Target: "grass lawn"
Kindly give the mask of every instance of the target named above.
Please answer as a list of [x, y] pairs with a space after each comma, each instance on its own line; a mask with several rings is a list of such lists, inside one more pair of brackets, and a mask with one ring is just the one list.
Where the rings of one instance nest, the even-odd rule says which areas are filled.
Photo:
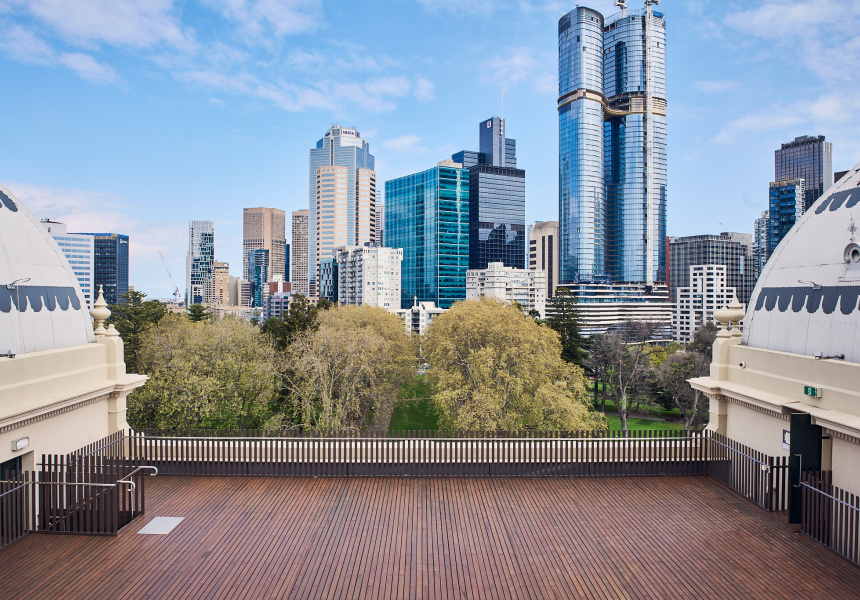
[[[628, 417], [628, 430], [672, 430], [683, 429], [683, 424], [661, 421], [654, 421], [632, 417]], [[620, 417], [611, 414], [606, 415], [610, 430], [622, 430]]]
[[390, 422], [389, 431], [416, 430], [427, 430], [434, 431], [438, 430], [438, 416], [429, 398], [431, 392], [430, 385], [426, 380], [424, 375], [416, 375], [414, 380], [404, 386], [401, 392], [401, 400], [395, 408]]

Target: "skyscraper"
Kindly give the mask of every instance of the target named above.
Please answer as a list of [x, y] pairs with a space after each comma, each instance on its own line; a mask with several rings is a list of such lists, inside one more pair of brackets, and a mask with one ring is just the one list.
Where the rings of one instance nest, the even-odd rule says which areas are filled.
[[42, 219], [41, 223], [54, 239], [66, 257], [78, 281], [89, 308], [93, 307], [95, 287], [93, 289], [94, 279], [94, 236], [86, 234], [72, 234], [67, 232], [67, 226], [62, 223], [48, 219]]
[[778, 182], [801, 178], [805, 180], [804, 203], [803, 210], [807, 210], [833, 183], [832, 158], [832, 144], [825, 141], [824, 135], [818, 136], [801, 136], [790, 142], [781, 144], [781, 148], [775, 151], [775, 176], [774, 181]]
[[419, 302], [433, 302], [441, 308], [449, 308], [456, 300], [465, 300], [466, 272], [469, 262], [469, 171], [463, 168], [453, 167], [451, 161], [443, 161], [440, 165], [425, 171], [385, 182], [385, 224], [385, 247], [403, 249], [401, 269], [401, 308], [412, 307], [414, 297]]
[[529, 261], [528, 268], [532, 270], [543, 270], [546, 274], [546, 298], [550, 299], [554, 296], [558, 281], [559, 226], [558, 221], [535, 222], [530, 231], [529, 240]]
[[804, 179], [792, 179], [794, 180], [771, 182], [769, 188], [769, 200], [768, 249], [765, 263], [788, 232], [804, 213], [807, 198]]
[[479, 153], [462, 151], [452, 156], [452, 160], [469, 169], [469, 269], [486, 269], [489, 263], [502, 262], [505, 266], [520, 269], [525, 268], [526, 235], [525, 230], [525, 171], [516, 168], [516, 141], [505, 137], [505, 121], [497, 116], [479, 123]]
[[726, 280], [725, 284], [737, 292], [738, 301], [745, 304], [749, 302], [756, 280], [753, 236], [749, 234], [725, 232], [718, 235], [700, 235], [669, 238], [669, 292], [668, 297], [670, 302], [678, 302], [677, 289], [696, 285], [690, 280], [691, 266], [717, 265], [725, 268], [721, 272]]
[[267, 283], [269, 279], [268, 266], [270, 262], [270, 258], [269, 251], [264, 249], [254, 249], [249, 251], [246, 262], [249, 270], [248, 275], [253, 287], [253, 300], [252, 307], [263, 307], [265, 298], [268, 294], [268, 290]]
[[97, 293], [99, 286], [102, 286], [105, 301], [109, 304], [117, 303], [122, 295], [128, 292], [129, 286], [129, 236], [115, 233], [82, 233], [94, 237], [94, 261], [93, 294]]
[[306, 209], [292, 212], [292, 232], [291, 236], [292, 240], [292, 273], [291, 280], [293, 293], [300, 294], [308, 296], [308, 241], [309, 211]]
[[641, 283], [649, 286], [666, 282], [666, 104], [665, 81], [665, 22], [662, 14], [651, 9], [656, 0], [645, 0], [644, 10], [627, 10], [625, 2], [620, 2], [621, 12], [606, 21], [599, 12], [581, 6], [559, 19], [559, 193], [561, 282], [573, 282], [608, 279], [617, 282]]
[[[285, 212], [279, 209], [258, 207], [243, 209], [243, 256], [247, 258], [252, 249], [264, 249], [268, 251], [269, 257], [268, 273], [271, 278], [279, 276], [285, 279], [288, 278], [286, 250], [285, 221]], [[245, 260], [243, 266], [243, 278], [250, 281], [247, 260]]]
[[375, 240], [376, 186], [374, 157], [370, 154], [368, 142], [362, 140], [357, 130], [333, 125], [309, 152], [309, 173], [308, 292], [312, 297], [317, 295], [317, 273], [318, 257], [331, 254], [331, 250], [343, 245], [361, 245]]
[[214, 295], [213, 281], [214, 267], [214, 222], [203, 220], [191, 220], [189, 224], [189, 242], [186, 260], [186, 306], [211, 301]]
[[768, 259], [770, 254], [768, 249], [770, 236], [769, 231], [769, 211], [765, 210], [761, 214], [760, 218], [755, 219], [754, 224], [754, 238], [753, 247], [754, 269], [755, 280], [757, 280]]

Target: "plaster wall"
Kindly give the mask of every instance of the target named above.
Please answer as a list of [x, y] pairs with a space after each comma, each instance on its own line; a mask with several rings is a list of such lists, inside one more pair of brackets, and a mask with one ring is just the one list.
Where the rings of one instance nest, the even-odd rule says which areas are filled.
[[832, 457], [833, 485], [856, 495], [860, 495], [860, 445], [851, 442], [846, 440], [834, 437], [832, 441]]
[[782, 448], [782, 433], [784, 429], [789, 429], [789, 421], [765, 414], [735, 403], [729, 402], [727, 413], [727, 437], [740, 443], [771, 456], [788, 456], [789, 452]]

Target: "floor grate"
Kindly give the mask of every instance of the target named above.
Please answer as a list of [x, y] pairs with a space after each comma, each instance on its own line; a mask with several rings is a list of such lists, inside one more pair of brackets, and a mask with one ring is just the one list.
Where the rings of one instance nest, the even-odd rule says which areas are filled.
[[170, 533], [185, 517], [155, 517], [148, 524], [138, 531], [138, 534], [145, 534], [164, 535]]

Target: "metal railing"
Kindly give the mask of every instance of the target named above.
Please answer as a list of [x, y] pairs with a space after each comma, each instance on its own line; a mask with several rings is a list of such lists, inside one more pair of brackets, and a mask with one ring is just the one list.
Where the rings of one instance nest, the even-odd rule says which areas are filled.
[[801, 531], [856, 564], [860, 564], [860, 498], [837, 487], [832, 484], [832, 474], [828, 472], [809, 472], [804, 474], [800, 482], [802, 500], [801, 517]]

